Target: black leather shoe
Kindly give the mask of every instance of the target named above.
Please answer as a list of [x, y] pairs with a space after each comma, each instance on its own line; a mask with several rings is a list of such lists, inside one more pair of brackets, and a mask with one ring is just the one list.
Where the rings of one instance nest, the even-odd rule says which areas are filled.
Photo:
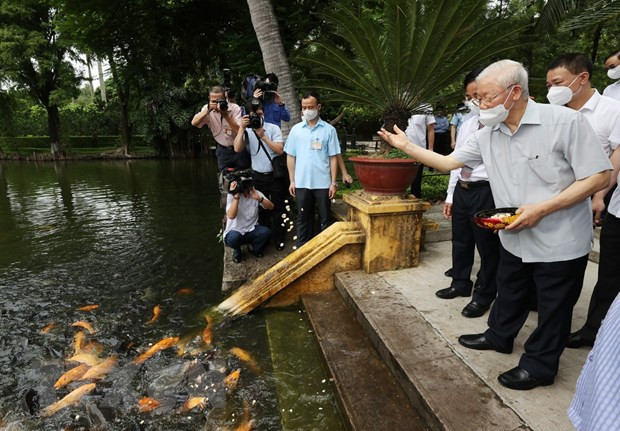
[[464, 316], [470, 318], [475, 318], [483, 316], [489, 309], [490, 307], [476, 302], [473, 300], [465, 306], [461, 313]]
[[579, 348], [585, 346], [592, 347], [594, 344], [594, 339], [590, 338], [586, 336], [580, 331], [575, 331], [577, 332], [571, 333], [566, 344], [566, 348]]
[[508, 354], [512, 353], [512, 348], [508, 349], [504, 349], [498, 348], [491, 344], [486, 338], [483, 334], [466, 334], [468, 335], [463, 335], [458, 338], [458, 342], [465, 347], [476, 350], [493, 350], [500, 353], [504, 353]]
[[444, 272], [444, 275], [447, 277], [452, 277], [452, 274], [453, 270], [454, 269], [450, 268]]
[[437, 297], [444, 299], [452, 299], [458, 297], [467, 297], [471, 296], [471, 292], [467, 292], [460, 290], [457, 289], [453, 287], [449, 287], [444, 289], [439, 290], [435, 293]]
[[547, 386], [553, 384], [555, 378], [538, 378], [533, 376], [526, 370], [520, 367], [516, 367], [499, 375], [498, 378], [499, 383], [508, 388], [516, 390], [530, 390], [540, 386]]
[[264, 254], [261, 252], [255, 252], [253, 251], [252, 253], [256, 258], [260, 258], [264, 257]]
[[242, 259], [242, 255], [240, 251], [235, 251], [234, 250], [232, 259], [234, 263], [241, 263]]

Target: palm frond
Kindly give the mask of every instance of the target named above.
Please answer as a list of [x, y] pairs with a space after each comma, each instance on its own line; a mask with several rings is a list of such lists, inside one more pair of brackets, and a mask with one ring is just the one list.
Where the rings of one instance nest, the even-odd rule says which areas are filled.
[[543, 7], [540, 13], [540, 15], [536, 23], [536, 30], [545, 33], [551, 33], [555, 32], [560, 24], [569, 14], [571, 10], [575, 8], [576, 4], [576, 0], [548, 0]]
[[575, 30], [600, 24], [607, 21], [611, 21], [620, 19], [620, 0], [599, 0], [577, 15], [564, 21], [560, 26], [560, 30]]

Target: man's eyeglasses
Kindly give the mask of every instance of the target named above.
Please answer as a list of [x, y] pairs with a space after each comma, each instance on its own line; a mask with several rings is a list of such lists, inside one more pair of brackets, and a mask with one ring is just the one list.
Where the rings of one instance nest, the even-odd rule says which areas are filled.
[[474, 105], [479, 107], [482, 102], [486, 105], [487, 105], [491, 104], [496, 98], [508, 90], [512, 87], [519, 84], [512, 84], [507, 87], [501, 92], [492, 97], [482, 98], [475, 99], [477, 98], [472, 99], [472, 101]]

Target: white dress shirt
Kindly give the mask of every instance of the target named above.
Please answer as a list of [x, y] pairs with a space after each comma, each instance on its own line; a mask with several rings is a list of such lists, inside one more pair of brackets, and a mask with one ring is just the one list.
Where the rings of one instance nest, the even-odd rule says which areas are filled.
[[[483, 163], [479, 163], [472, 167], [470, 165], [471, 175], [467, 178], [462, 178], [461, 175], [462, 168], [452, 170], [450, 174], [450, 179], [447, 191], [446, 203], [453, 203], [453, 198], [454, 190], [458, 180], [471, 182], [484, 181], [488, 180], [486, 169]], [[462, 146], [473, 133], [480, 129], [479, 116], [474, 114], [472, 114], [461, 126], [460, 132], [457, 135], [455, 146], [456, 149]]]
[[604, 150], [608, 157], [620, 144], [620, 102], [606, 96], [601, 96], [596, 89], [592, 95], [579, 111], [586, 117], [594, 130]]
[[[238, 205], [237, 215], [234, 219], [226, 218], [226, 225], [223, 237], [225, 238], [230, 231], [237, 231], [243, 234], [253, 231], [258, 222], [259, 205], [264, 208], [264, 206], [256, 200], [249, 197], [245, 198], [241, 193]], [[234, 200], [234, 196], [230, 192], [227, 196], [226, 212], [230, 208]], [[265, 197], [263, 193], [257, 190], [258, 195], [264, 198]]]
[[613, 84], [607, 86], [603, 92], [604, 97], [605, 96], [610, 97], [618, 101], [620, 101], [620, 79]]
[[405, 133], [409, 139], [415, 144], [423, 148], [426, 148], [427, 125], [435, 124], [436, 121], [434, 116], [430, 114], [415, 114], [410, 117]]

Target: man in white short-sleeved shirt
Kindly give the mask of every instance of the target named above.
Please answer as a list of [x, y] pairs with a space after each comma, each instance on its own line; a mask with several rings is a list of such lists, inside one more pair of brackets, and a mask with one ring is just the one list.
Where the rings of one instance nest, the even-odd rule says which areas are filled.
[[539, 104], [529, 99], [527, 71], [520, 63], [509, 60], [502, 60], [487, 66], [476, 79], [481, 122], [485, 127], [472, 135], [465, 145], [446, 157], [432, 153], [411, 144], [402, 132], [394, 134], [381, 130], [380, 135], [392, 145], [405, 151], [421, 162], [443, 171], [483, 162], [486, 166], [496, 207], [517, 207], [518, 218], [500, 233], [500, 260], [497, 273], [498, 295], [492, 307], [488, 323], [489, 327], [484, 333], [459, 336], [459, 343], [471, 349], [511, 353], [515, 339], [529, 314], [528, 292], [531, 285], [537, 289], [538, 325], [527, 340], [518, 366], [499, 375], [498, 380], [503, 386], [518, 390], [528, 390], [539, 386], [552, 384], [558, 371], [559, 359], [569, 335], [573, 308], [581, 289], [592, 241], [591, 206], [589, 196], [609, 185], [611, 165], [588, 122], [581, 114], [564, 107]]
[[[590, 79], [593, 66], [588, 56], [582, 53], [570, 53], [561, 55], [552, 61], [548, 67], [547, 75], [548, 97], [551, 103], [560, 104], [581, 112], [587, 119], [593, 128], [605, 152], [610, 159], [615, 170], [620, 168], [620, 102], [608, 97], [600, 95], [597, 90], [591, 88]], [[614, 298], [620, 291], [620, 283], [616, 284], [610, 283], [607, 277], [603, 275], [595, 287], [590, 302], [587, 319], [583, 327], [570, 335], [566, 347], [573, 348], [593, 345], [598, 329]], [[612, 175], [612, 183], [605, 189], [595, 194], [592, 203], [594, 214], [594, 223], [599, 226], [602, 221], [602, 214], [612, 195], [615, 179]], [[606, 237], [615, 231], [608, 226], [601, 233], [601, 242], [607, 244], [610, 239]]]
[[604, 96], [610, 97], [620, 102], [620, 50], [617, 50], [606, 57], [604, 63], [609, 78], [616, 81], [616, 82], [606, 87], [603, 92]]
[[[415, 114], [410, 117], [405, 132], [410, 140], [423, 148], [427, 148], [431, 151], [434, 151], [435, 131], [434, 133], [435, 118], [432, 114], [432, 106], [425, 104], [420, 107], [420, 110], [425, 114]], [[411, 193], [415, 196], [419, 198], [421, 197], [421, 188], [422, 176], [424, 165], [420, 164], [418, 171], [411, 186]]]

